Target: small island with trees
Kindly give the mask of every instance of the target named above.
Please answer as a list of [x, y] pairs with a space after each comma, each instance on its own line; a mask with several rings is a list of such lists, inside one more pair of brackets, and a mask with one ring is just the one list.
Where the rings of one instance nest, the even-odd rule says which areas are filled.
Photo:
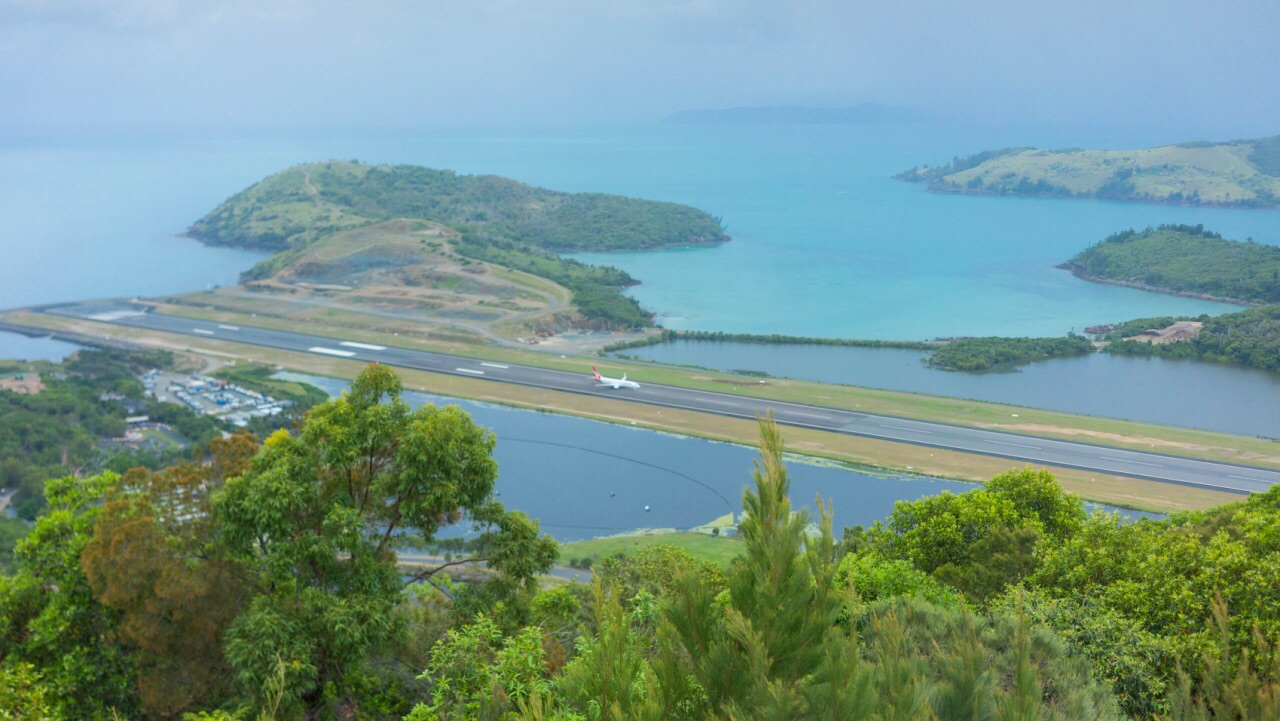
[[917, 167], [894, 176], [897, 180], [926, 183], [931, 192], [967, 194], [1075, 198], [1180, 205], [1256, 208], [1280, 208], [1280, 135], [1267, 138], [1216, 143], [1199, 141], [1139, 150], [1088, 150], [1076, 148], [1053, 150], [1019, 147], [988, 150], [936, 166]]
[[1250, 239], [1244, 242], [1226, 239], [1200, 225], [1162, 225], [1139, 232], [1131, 229], [1114, 234], [1085, 250], [1060, 267], [1085, 280], [1122, 285], [1158, 292], [1197, 297], [1248, 305], [1280, 303], [1280, 247], [1257, 243]]
[[277, 252], [243, 275], [239, 299], [252, 292], [313, 304], [374, 307], [386, 310], [430, 312], [475, 323], [493, 321], [514, 326], [534, 315], [554, 315], [569, 299], [579, 316], [557, 322], [606, 329], [631, 329], [652, 326], [652, 318], [620, 290], [638, 282], [617, 268], [590, 265], [559, 256], [560, 252], [627, 251], [728, 242], [721, 219], [689, 206], [596, 193], [566, 193], [539, 188], [492, 175], [476, 176], [407, 165], [388, 166], [336, 161], [296, 166], [269, 177], [228, 199], [190, 228], [186, 235], [208, 244]]

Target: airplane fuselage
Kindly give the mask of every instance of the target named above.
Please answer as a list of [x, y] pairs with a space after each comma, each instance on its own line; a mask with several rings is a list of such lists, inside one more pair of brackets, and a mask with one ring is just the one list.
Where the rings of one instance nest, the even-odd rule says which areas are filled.
[[615, 389], [639, 389], [641, 385], [636, 382], [628, 380], [625, 373], [621, 378], [613, 378], [602, 376], [593, 365], [593, 376], [596, 382], [596, 387], [607, 387]]

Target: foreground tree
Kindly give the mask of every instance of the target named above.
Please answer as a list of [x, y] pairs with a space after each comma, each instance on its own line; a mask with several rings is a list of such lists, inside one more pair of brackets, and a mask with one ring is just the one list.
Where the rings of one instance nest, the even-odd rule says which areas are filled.
[[[541, 721], [663, 719], [866, 719], [870, 721], [1117, 721], [1121, 718], [1107, 686], [1091, 680], [1087, 662], [1078, 658], [1048, 629], [1034, 627], [1019, 614], [988, 617], [974, 614], [924, 573], [900, 561], [888, 566], [836, 565], [829, 513], [822, 505], [818, 532], [809, 531], [807, 513], [792, 511], [780, 435], [770, 418], [761, 423], [761, 455], [753, 488], [744, 493], [745, 518], [740, 527], [746, 550], [727, 573], [727, 588], [718, 593], [686, 565], [656, 603], [643, 587], [631, 600], [618, 597], [628, 587], [597, 584], [595, 606], [598, 626], [579, 640], [578, 654], [544, 692], [538, 684], [526, 683], [527, 696], [517, 704], [524, 719]], [[917, 598], [893, 597], [900, 588], [935, 594], [945, 607]], [[508, 688], [522, 679], [511, 674], [492, 676], [493, 688]], [[869, 584], [864, 593], [850, 589], [841, 582]], [[490, 695], [482, 708], [493, 709], [498, 696]], [[454, 718], [421, 714], [416, 719]], [[880, 593], [890, 597], [867, 604]]]
[[[285, 669], [283, 712], [316, 718], [327, 708], [344, 717], [354, 711], [353, 690], [368, 671], [368, 658], [403, 638], [403, 615], [394, 612], [406, 583], [397, 569], [392, 544], [398, 533], [412, 533], [429, 542], [441, 528], [467, 520], [489, 530], [486, 559], [501, 588], [511, 592], [535, 588], [535, 576], [551, 568], [556, 545], [522, 514], [509, 512], [491, 497], [497, 468], [492, 456], [495, 438], [457, 407], [426, 406], [414, 411], [402, 400], [400, 379], [385, 366], [371, 365], [356, 378], [347, 394], [313, 408], [297, 437], [280, 431], [267, 440], [244, 474], [230, 480], [214, 502], [214, 518], [230, 556], [247, 568], [255, 596], [227, 630], [226, 657], [246, 690], [264, 689], [273, 673]], [[408, 581], [431, 579], [428, 570]]]
[[0, 576], [0, 678], [23, 679], [32, 687], [31, 698], [41, 694], [49, 705], [48, 716], [66, 719], [111, 718], [114, 713], [123, 718], [133, 718], [137, 711], [132, 654], [120, 638], [118, 613], [96, 600], [78, 558], [91, 537], [100, 504], [119, 479], [114, 473], [87, 478], [67, 477], [48, 481], [44, 487], [49, 509], [17, 547], [18, 569], [13, 576]]
[[153, 472], [140, 467], [124, 475], [96, 518], [93, 536], [81, 554], [80, 563], [98, 600], [120, 613], [120, 638], [136, 652], [138, 694], [147, 717], [172, 718], [205, 703], [225, 699], [235, 688], [220, 645], [224, 631], [247, 602], [249, 591], [236, 566], [217, 542], [211, 515], [211, 497], [229, 478], [242, 474], [259, 446], [250, 434], [211, 441], [208, 458]]

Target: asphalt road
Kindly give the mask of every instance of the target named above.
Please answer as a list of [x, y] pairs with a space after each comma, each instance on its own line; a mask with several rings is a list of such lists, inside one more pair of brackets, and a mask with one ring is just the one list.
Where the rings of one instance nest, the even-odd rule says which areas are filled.
[[120, 300], [42, 307], [45, 312], [153, 330], [350, 359], [626, 401], [750, 419], [771, 410], [780, 424], [908, 443], [926, 447], [988, 455], [1028, 463], [1052, 465], [1238, 493], [1263, 492], [1280, 481], [1280, 471], [1085, 444], [808, 405], [646, 383], [643, 377], [632, 378], [642, 384], [638, 390], [598, 388], [586, 367], [579, 373], [492, 362], [444, 354], [341, 340], [335, 338], [182, 318], [147, 312]]

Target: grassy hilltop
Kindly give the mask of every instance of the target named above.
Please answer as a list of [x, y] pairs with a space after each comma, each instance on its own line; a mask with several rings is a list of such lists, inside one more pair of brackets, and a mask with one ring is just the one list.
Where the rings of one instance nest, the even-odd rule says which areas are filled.
[[1025, 147], [990, 150], [937, 166], [912, 169], [894, 177], [901, 180], [927, 183], [931, 191], [969, 194], [1062, 197], [1172, 204], [1270, 208], [1280, 207], [1280, 135], [1268, 138], [1220, 143], [1196, 142], [1138, 150], [1043, 150]]
[[280, 172], [233, 196], [192, 226], [188, 235], [208, 243], [271, 250], [289, 249], [327, 234], [376, 221], [407, 218], [431, 221], [470, 231], [489, 239], [526, 244], [549, 250], [596, 251], [650, 249], [670, 245], [716, 243], [728, 240], [718, 220], [705, 212], [675, 203], [649, 201], [597, 193], [565, 193], [539, 188], [496, 176], [473, 176], [409, 165], [385, 166], [343, 161], [302, 165]]
[[271, 176], [225, 201], [189, 229], [188, 235], [209, 244], [279, 251], [244, 275], [252, 290], [290, 296], [342, 293], [347, 300], [380, 307], [434, 311], [483, 322], [526, 319], [542, 310], [553, 311], [569, 294], [583, 321], [595, 327], [636, 328], [651, 324], [647, 315], [619, 290], [637, 282], [620, 269], [588, 265], [559, 257], [559, 251], [643, 250], [672, 245], [720, 243], [729, 240], [717, 218], [689, 206], [593, 193], [570, 194], [538, 188], [495, 176], [471, 176], [414, 166], [378, 166], [349, 161], [301, 165]]

